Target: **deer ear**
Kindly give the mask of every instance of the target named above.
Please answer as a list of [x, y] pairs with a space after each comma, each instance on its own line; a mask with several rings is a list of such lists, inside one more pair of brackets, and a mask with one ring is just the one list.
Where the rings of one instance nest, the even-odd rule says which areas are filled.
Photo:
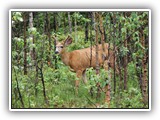
[[64, 46], [67, 46], [71, 44], [72, 42], [72, 38], [69, 36], [68, 36], [64, 43]]

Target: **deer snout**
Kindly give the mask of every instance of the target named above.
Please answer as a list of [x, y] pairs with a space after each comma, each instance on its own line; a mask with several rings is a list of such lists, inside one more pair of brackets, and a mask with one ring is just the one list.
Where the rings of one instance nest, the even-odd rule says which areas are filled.
[[55, 50], [55, 54], [58, 54], [60, 52], [56, 51]]
[[59, 52], [59, 50], [56, 46], [55, 53], [56, 54], [60, 53]]

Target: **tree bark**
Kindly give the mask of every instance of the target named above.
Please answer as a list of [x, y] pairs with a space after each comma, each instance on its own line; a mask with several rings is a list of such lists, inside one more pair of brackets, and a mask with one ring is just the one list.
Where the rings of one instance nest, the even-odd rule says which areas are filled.
[[142, 67], [142, 91], [143, 101], [145, 105], [147, 104], [148, 100], [147, 88], [148, 84], [147, 86], [148, 81], [147, 83], [148, 80], [147, 75], [147, 55], [145, 49], [146, 48], [145, 35], [142, 30], [141, 32], [141, 40], [142, 46], [145, 48], [141, 50], [143, 51]]
[[[64, 12], [63, 16], [64, 14], [64, 23], [63, 21], [64, 28], [66, 28], [66, 12]], [[64, 30], [64, 34], [68, 33], [67, 32], [67, 29], [65, 29]]]
[[49, 103], [46, 93], [45, 85], [43, 73], [43, 63], [41, 62], [40, 72], [42, 84], [43, 88], [43, 92], [44, 100], [47, 106], [48, 104], [49, 106]]
[[[93, 21], [91, 21], [90, 26], [90, 41], [91, 47], [90, 48], [91, 52], [90, 57], [90, 66], [91, 68], [92, 58], [92, 29], [94, 29], [94, 27], [92, 27], [93, 23]], [[93, 16], [93, 13], [91, 11], [91, 16]]]
[[[128, 59], [126, 58], [128, 58], [126, 54], [124, 57], [124, 90], [128, 89], [127, 88], [127, 69]], [[127, 47], [127, 40], [125, 40], [124, 45], [124, 47]]]
[[[99, 35], [98, 29], [99, 15], [99, 13], [98, 12], [94, 12], [95, 23], [94, 26], [95, 31], [96, 35], [95, 37], [96, 47], [96, 74], [99, 75], [100, 70], [98, 58], [99, 54], [98, 53], [98, 48], [99, 50], [98, 45], [99, 44], [98, 37], [98, 33]], [[101, 90], [100, 83], [98, 82], [96, 83], [97, 89], [97, 99], [100, 98], [101, 94]]]
[[24, 13], [23, 16], [24, 26], [23, 24], [24, 29], [23, 33], [24, 32], [23, 36], [24, 34], [24, 75], [27, 75], [27, 47], [26, 34], [26, 13]]
[[[88, 41], [89, 31], [89, 22], [85, 22], [85, 41]], [[86, 13], [86, 17], [89, 18], [89, 13]]]
[[14, 70], [14, 66], [13, 68], [15, 73], [16, 85], [16, 87], [18, 92], [19, 98], [22, 105], [22, 108], [24, 108], [24, 104], [23, 99], [19, 86], [18, 78], [17, 77], [17, 73], [15, 69]]
[[76, 15], [77, 13], [75, 11], [75, 14], [74, 24], [75, 36], [75, 42], [77, 42], [77, 16]]
[[70, 12], [68, 12], [68, 18], [69, 30], [70, 35], [72, 32], [72, 24], [71, 19]]
[[[108, 41], [105, 41], [109, 43], [108, 48], [107, 52], [108, 51], [107, 61], [106, 59], [105, 64], [105, 70], [108, 71], [108, 75], [107, 80], [108, 81], [105, 86], [105, 101], [108, 105], [108, 109], [110, 106], [110, 102], [111, 98], [110, 93], [111, 89], [110, 85], [111, 79], [110, 64], [110, 43], [111, 37], [112, 36], [108, 35]], [[108, 27], [109, 31], [110, 33], [111, 31], [111, 23]], [[106, 37], [107, 39], [107, 36]]]
[[46, 22], [47, 26], [46, 24], [47, 28], [47, 33], [49, 44], [49, 49], [48, 62], [49, 67], [51, 64], [51, 48], [52, 48], [51, 44], [51, 40], [50, 27], [50, 17], [49, 13], [46, 12]]
[[[122, 65], [121, 67], [122, 63], [122, 59], [119, 55], [118, 57], [118, 63], [117, 61], [118, 65], [119, 74], [120, 78], [119, 83], [119, 88], [121, 91], [123, 87], [122, 86], [123, 81], [122, 72]], [[121, 40], [122, 39], [121, 34], [121, 23], [119, 23], [119, 35], [118, 36], [120, 37], [118, 37], [121, 42]], [[120, 53], [120, 49], [118, 49], [119, 54]], [[120, 45], [121, 43], [120, 41]]]
[[101, 43], [103, 48], [103, 52], [105, 52], [104, 45], [105, 42], [104, 39], [105, 38], [103, 24], [103, 20], [102, 13], [99, 13], [99, 15], [100, 27], [101, 39]]
[[[127, 53], [124, 57], [124, 90], [127, 90], [127, 70], [128, 58]], [[125, 46], [128, 50], [128, 42], [127, 44], [128, 40], [127, 42], [128, 38], [128, 28], [126, 31], [126, 37], [127, 35], [126, 39], [127, 38], [124, 42], [124, 48]], [[124, 13], [124, 17], [126, 17], [125, 12]]]
[[[55, 69], [57, 69], [57, 62], [56, 53], [54, 53], [55, 66]], [[54, 39], [54, 51], [56, 51], [56, 39]], [[55, 35], [55, 37], [56, 37], [56, 36]]]
[[116, 70], [115, 72], [116, 68], [115, 66], [116, 58], [115, 54], [116, 52], [116, 48], [115, 50], [116, 42], [116, 25], [115, 27], [116, 23], [116, 14], [114, 12], [113, 20], [114, 26], [113, 30], [114, 28], [114, 33], [113, 37], [114, 43], [113, 42], [114, 46], [114, 95], [116, 92], [116, 74], [115, 76]]
[[53, 16], [53, 22], [54, 20], [53, 25], [54, 31], [56, 34], [57, 30], [57, 22], [56, 17], [56, 13], [54, 13]]
[[98, 41], [98, 13], [97, 12], [93, 13], [96, 15], [94, 15], [95, 19], [95, 23], [96, 21], [95, 25], [96, 23], [95, 28], [96, 37], [95, 35], [96, 47], [96, 74], [99, 74], [99, 68], [100, 70], [99, 66], [98, 55], [98, 48], [99, 50], [98, 46], [99, 42]]
[[[30, 55], [32, 60], [31, 62], [31, 70], [33, 67], [32, 68], [33, 65], [32, 64], [34, 64], [35, 56], [35, 48], [29, 48]], [[33, 26], [33, 14], [31, 11], [29, 14], [29, 27], [31, 30], [32, 32]], [[30, 44], [34, 44], [34, 36], [31, 31], [30, 36], [30, 40], [31, 40]]]

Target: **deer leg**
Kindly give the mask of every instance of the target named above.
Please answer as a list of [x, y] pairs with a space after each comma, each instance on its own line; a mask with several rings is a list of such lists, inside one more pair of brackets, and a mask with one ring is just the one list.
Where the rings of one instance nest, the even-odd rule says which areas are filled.
[[76, 80], [75, 81], [75, 86], [76, 96], [78, 93], [79, 81], [81, 79], [82, 75], [82, 71], [80, 70], [79, 69], [76, 73], [78, 79]]
[[82, 74], [82, 78], [84, 83], [87, 84], [86, 74], [86, 70], [84, 70]]

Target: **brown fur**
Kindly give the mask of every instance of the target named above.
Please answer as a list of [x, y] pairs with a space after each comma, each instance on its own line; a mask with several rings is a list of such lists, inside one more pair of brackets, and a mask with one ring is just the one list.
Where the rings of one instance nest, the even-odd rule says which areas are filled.
[[[92, 49], [92, 59], [91, 56], [91, 47], [78, 50], [70, 51], [72, 52], [67, 52], [66, 48], [65, 47], [72, 43], [72, 38], [70, 37], [68, 37], [65, 41], [64, 43], [58, 43], [59, 46], [63, 46], [64, 47], [59, 53], [64, 64], [70, 67], [72, 71], [75, 71], [78, 78], [80, 78], [82, 77], [85, 84], [87, 82], [85, 74], [86, 68], [90, 68], [91, 67], [95, 68], [96, 66], [96, 46], [93, 46]], [[99, 65], [102, 66], [107, 59], [108, 57], [108, 43], [105, 43], [104, 46], [104, 50], [106, 51], [103, 51], [101, 43], [99, 46], [98, 44], [98, 57]], [[114, 59], [113, 55], [114, 53], [111, 49], [110, 51], [110, 55], [109, 57], [110, 65], [113, 69], [114, 67]], [[107, 62], [106, 62], [107, 64], [109, 63]], [[75, 83], [78, 84], [77, 82]], [[91, 60], [91, 64], [90, 62]], [[77, 86], [79, 85], [75, 85]]]

